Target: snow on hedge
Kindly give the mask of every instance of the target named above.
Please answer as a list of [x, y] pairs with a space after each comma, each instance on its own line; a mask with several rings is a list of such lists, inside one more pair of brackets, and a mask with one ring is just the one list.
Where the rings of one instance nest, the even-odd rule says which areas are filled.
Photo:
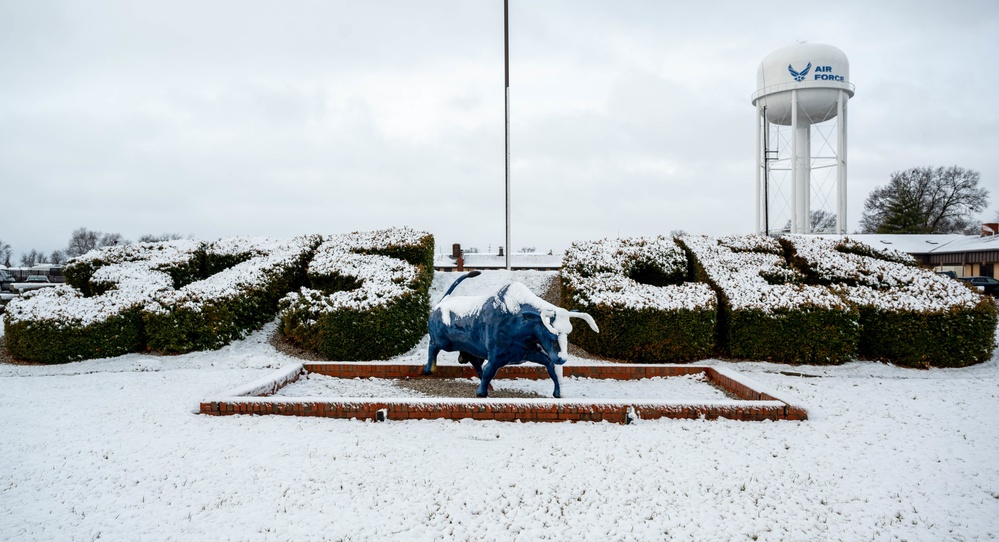
[[291, 271], [312, 248], [317, 240], [316, 236], [300, 236], [290, 240], [261, 237], [237, 237], [219, 240], [209, 244], [205, 250], [207, 255], [234, 256], [249, 256], [247, 260], [178, 289], [161, 292], [144, 308], [151, 314], [165, 314], [174, 309], [181, 308], [199, 312], [204, 304], [239, 298], [251, 290], [265, 288], [278, 277]]
[[111, 246], [93, 250], [70, 261], [66, 270], [88, 266], [86, 274], [91, 288], [102, 293], [88, 297], [79, 289], [66, 284], [34, 291], [14, 299], [8, 304], [6, 321], [11, 323], [26, 322], [50, 322], [61, 328], [80, 327], [102, 322], [119, 315], [124, 311], [142, 306], [152, 300], [156, 294], [173, 288], [173, 279], [163, 270], [188, 264], [202, 243], [183, 240], [164, 243], [141, 243], [134, 245]]
[[788, 236], [783, 238], [796, 265], [804, 270], [810, 281], [831, 285], [832, 290], [859, 310], [861, 330], [859, 352], [862, 356], [914, 367], [958, 367], [978, 363], [988, 358], [995, 347], [995, 329], [999, 317], [994, 300], [982, 295], [959, 282], [916, 266], [914, 260], [891, 250], [877, 249], [849, 240], [838, 240], [807, 236]]
[[114, 290], [97, 297], [84, 297], [81, 291], [65, 284], [29, 292], [12, 300], [6, 308], [6, 322], [11, 325], [21, 323], [50, 323], [59, 328], [78, 328], [105, 321], [120, 314], [125, 310], [139, 306], [147, 299], [153, 296], [157, 290], [155, 286], [147, 287], [156, 283], [147, 277], [143, 280], [133, 284], [140, 287], [123, 291]]
[[414, 247], [422, 245], [430, 234], [428, 232], [416, 230], [408, 227], [402, 227], [362, 232], [355, 232], [328, 237], [328, 241], [335, 244], [339, 249], [354, 251], [361, 251], [382, 250], [393, 247]]
[[324, 355], [329, 359], [383, 359], [410, 349], [425, 334], [429, 309], [429, 290], [433, 274], [433, 237], [428, 233], [405, 228], [391, 229], [328, 236], [316, 250], [307, 270], [308, 285], [289, 293], [280, 301], [281, 333], [300, 346]]
[[709, 237], [688, 235], [680, 238], [693, 257], [699, 278], [708, 282], [717, 290], [720, 299], [718, 336], [720, 344], [733, 358], [766, 359], [783, 362], [827, 364], [846, 361], [856, 356], [859, 329], [857, 311], [824, 286], [801, 284], [802, 275], [787, 264], [782, 250], [775, 252], [773, 242], [759, 236], [749, 236], [745, 239], [728, 237], [721, 241]]
[[[852, 240], [842, 241], [811, 236], [794, 235], [784, 237], [794, 248], [796, 256], [814, 279], [821, 283], [839, 285], [836, 289], [850, 303], [875, 307], [885, 310], [942, 311], [958, 308], [973, 308], [981, 302], [981, 295], [959, 282], [904, 262], [914, 262], [911, 257], [890, 249], [877, 250]], [[891, 260], [878, 259], [880, 256]]]
[[[619, 309], [686, 310], [713, 309], [716, 304], [715, 295], [707, 284], [681, 282], [687, 270], [687, 261], [684, 251], [670, 238], [661, 236], [651, 239], [607, 239], [574, 243], [564, 255], [562, 277], [564, 285], [572, 291], [582, 305], [605, 305]], [[650, 284], [639, 282], [643, 275], [653, 274], [660, 280], [655, 282], [674, 282], [674, 284]]]
[[850, 307], [825, 287], [790, 283], [770, 283], [776, 279], [795, 280], [796, 272], [787, 265], [782, 254], [736, 251], [711, 237], [686, 235], [681, 238], [703, 269], [707, 279], [727, 297], [729, 306], [734, 310], [756, 310], [766, 313], [791, 310], [809, 307], [848, 312]]
[[877, 247], [849, 238], [845, 238], [836, 243], [836, 251], [843, 253], [852, 253], [911, 266], [915, 266], [919, 264], [914, 257], [907, 253], [891, 247]]
[[360, 284], [355, 289], [327, 292], [303, 287], [300, 292], [290, 292], [282, 302], [291, 305], [302, 302], [311, 306], [311, 312], [315, 315], [347, 309], [362, 311], [393, 301], [410, 291], [420, 272], [415, 266], [401, 260], [385, 256], [361, 254], [339, 251], [341, 244], [338, 239], [332, 243], [328, 242], [321, 246], [307, 271], [310, 277], [349, 277]]
[[313, 235], [286, 239], [240, 237], [224, 239], [208, 244], [205, 249], [205, 268], [209, 275], [176, 289], [158, 293], [144, 308], [144, 321], [150, 349], [177, 353], [218, 348], [257, 329], [276, 314], [280, 298], [288, 291], [301, 284], [304, 279], [304, 268], [321, 237]]
[[327, 292], [303, 287], [300, 292], [290, 292], [281, 303], [288, 306], [302, 303], [310, 307], [309, 312], [315, 316], [344, 309], [365, 310], [390, 302], [404, 295], [411, 290], [419, 275], [419, 268], [400, 259], [379, 255], [357, 253], [361, 250], [371, 250], [395, 245], [416, 244], [427, 234], [407, 229], [394, 229], [330, 236], [320, 245], [308, 266], [307, 275], [314, 281], [333, 278], [346, 278], [357, 283], [354, 289]]
[[660, 236], [655, 238], [609, 239], [574, 243], [565, 254], [561, 274], [563, 298], [567, 308], [588, 313], [597, 321], [602, 333], [598, 335], [583, 327], [573, 338], [575, 342], [595, 353], [628, 361], [661, 362], [688, 361], [709, 355], [714, 346], [714, 330], [717, 320], [717, 297], [708, 284], [687, 282], [687, 256], [672, 238]]
[[204, 243], [200, 241], [188, 240], [172, 240], [174, 241], [140, 243], [125, 245], [113, 245], [92, 250], [83, 255], [71, 259], [67, 264], [67, 269], [79, 265], [91, 265], [97, 268], [107, 265], [126, 262], [140, 262], [154, 269], [185, 264], [191, 259], [192, 254], [203, 248]]
[[639, 283], [625, 276], [606, 273], [587, 278], [567, 277], [568, 284], [576, 293], [579, 301], [592, 305], [604, 305], [618, 309], [639, 310], [643, 309], [660, 310], [688, 310], [711, 309], [716, 305], [716, 296], [708, 285], [703, 283], [683, 283], [678, 285], [656, 286]]
[[[289, 278], [304, 266], [304, 259], [319, 240], [312, 236], [289, 240], [258, 238], [230, 238], [208, 243], [186, 240], [105, 247], [71, 260], [66, 267], [67, 284], [21, 297], [10, 302], [5, 320], [8, 349], [25, 359], [49, 362], [61, 362], [120, 354], [149, 347], [172, 352], [217, 347], [248, 332], [273, 315], [284, 284], [291, 286]], [[201, 275], [212, 258], [223, 258], [213, 266], [222, 270], [207, 277]], [[238, 262], [227, 268], [226, 262]], [[270, 290], [281, 289], [276, 295]]]
[[141, 307], [162, 292], [171, 290], [177, 279], [189, 276], [197, 269], [201, 244], [188, 241], [177, 241], [168, 243], [147, 243], [136, 245], [107, 247], [90, 252], [69, 262], [65, 269], [68, 284], [40, 290], [12, 300], [7, 308], [4, 321], [7, 349], [19, 358], [50, 363], [112, 356], [140, 350], [145, 346]]
[[778, 240], [772, 237], [766, 236], [759, 234], [753, 234], [751, 235], [735, 235], [725, 236], [718, 239], [718, 244], [731, 249], [736, 252], [753, 252], [783, 255], [783, 249]]

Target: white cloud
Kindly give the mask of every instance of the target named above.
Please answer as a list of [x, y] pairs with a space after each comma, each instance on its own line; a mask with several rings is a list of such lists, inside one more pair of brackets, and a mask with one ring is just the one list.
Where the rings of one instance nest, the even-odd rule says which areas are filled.
[[[0, 220], [0, 238], [20, 251], [60, 249], [77, 226], [122, 233], [127, 237], [169, 231], [210, 239], [224, 235], [322, 233], [405, 225], [433, 231], [440, 245], [502, 245], [504, 228], [502, 3], [448, 1], [383, 2], [336, 2], [6, 3], [0, 6], [0, 167], [5, 205]], [[896, 170], [925, 165], [960, 165], [978, 170], [996, 198], [998, 112], [992, 105], [998, 65], [992, 50], [999, 32], [999, 10], [991, 2], [840, 4], [835, 7], [786, 2], [686, 4], [634, 1], [619, 3], [546, 1], [511, 4], [511, 119], [514, 246], [562, 249], [574, 240], [668, 232], [672, 229], [717, 235], [753, 230], [755, 112], [750, 104], [758, 62], [771, 51], [800, 39], [835, 44], [848, 54], [857, 94], [849, 106], [849, 223], [856, 225], [867, 193]]]

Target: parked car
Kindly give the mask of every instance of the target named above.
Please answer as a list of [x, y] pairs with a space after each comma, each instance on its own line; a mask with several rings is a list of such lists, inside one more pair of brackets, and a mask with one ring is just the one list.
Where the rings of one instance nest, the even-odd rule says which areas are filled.
[[970, 277], [960, 277], [959, 279], [980, 290], [987, 295], [999, 296], [999, 281], [991, 277], [977, 276], [972, 276]]
[[0, 291], [10, 291], [10, 285], [15, 282], [14, 277], [6, 270], [0, 268]]
[[953, 279], [957, 279], [956, 273], [953, 271], [940, 271], [936, 273], [942, 276], [946, 276]]
[[11, 293], [0, 292], [0, 314], [4, 313], [6, 305], [9, 301], [17, 296]]
[[10, 291], [17, 294], [22, 294], [25, 292], [47, 287], [53, 287], [57, 285], [56, 283], [50, 282], [48, 277], [44, 275], [29, 275], [24, 282], [10, 284]]

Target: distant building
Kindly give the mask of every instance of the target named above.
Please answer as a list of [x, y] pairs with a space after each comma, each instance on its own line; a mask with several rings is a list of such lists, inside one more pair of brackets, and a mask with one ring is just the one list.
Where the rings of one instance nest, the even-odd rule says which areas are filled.
[[912, 255], [924, 266], [939, 271], [952, 271], [958, 276], [984, 276], [999, 278], [999, 235], [996, 235], [999, 225], [995, 224], [986, 224], [983, 228], [984, 235], [939, 234], [923, 235], [903, 235], [855, 234], [848, 237], [875, 247], [890, 247]]
[[[451, 255], [437, 255], [434, 263], [435, 271], [461, 271], [506, 269], [506, 256], [502, 250], [497, 253], [466, 253], [461, 250], [460, 244], [453, 244]], [[550, 253], [510, 253], [510, 265], [512, 270], [532, 270], [555, 271], [561, 268], [563, 253], [548, 252]]]
[[32, 267], [13, 267], [7, 268], [0, 266], [0, 269], [4, 269], [13, 276], [16, 281], [24, 281], [28, 276], [35, 275], [43, 275], [49, 277], [50, 282], [64, 282], [65, 279], [62, 273], [63, 266], [59, 264], [40, 264]]
[[[986, 276], [999, 279], [999, 224], [984, 224], [983, 235], [943, 234], [916, 235], [902, 234], [853, 234], [846, 237], [877, 247], [889, 247], [912, 255], [923, 266], [938, 271], [953, 271], [958, 277], [973, 276]], [[460, 271], [505, 269], [507, 259], [502, 251], [495, 253], [463, 253], [459, 244], [455, 244], [451, 254], [437, 256], [434, 263], [435, 271]], [[535, 270], [556, 271], [561, 268], [563, 253], [510, 253], [511, 268], [515, 270]], [[823, 235], [827, 237], [843, 237], [838, 235]]]

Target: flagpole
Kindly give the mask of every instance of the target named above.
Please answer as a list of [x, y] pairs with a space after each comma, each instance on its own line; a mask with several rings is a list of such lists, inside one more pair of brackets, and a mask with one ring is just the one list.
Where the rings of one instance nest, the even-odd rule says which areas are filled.
[[510, 112], [509, 55], [509, 31], [508, 0], [504, 0], [504, 61], [505, 83], [505, 241], [506, 245], [505, 258], [505, 269], [511, 270], [510, 255], [512, 251], [510, 229], [510, 204], [511, 200], [510, 193]]

